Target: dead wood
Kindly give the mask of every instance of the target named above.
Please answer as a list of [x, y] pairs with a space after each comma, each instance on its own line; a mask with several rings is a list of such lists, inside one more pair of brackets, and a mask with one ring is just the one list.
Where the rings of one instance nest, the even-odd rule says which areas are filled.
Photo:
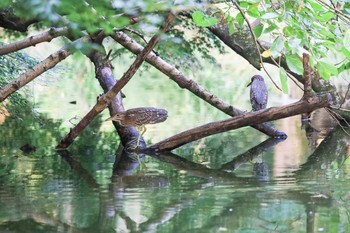
[[53, 39], [60, 36], [65, 35], [68, 33], [68, 28], [52, 28], [48, 30], [48, 31], [40, 33], [41, 34], [34, 35], [20, 41], [4, 45], [0, 47], [0, 55], [4, 55], [21, 50], [22, 49], [37, 45], [38, 44], [44, 42], [49, 42]]
[[4, 101], [5, 99], [18, 90], [43, 73], [50, 69], [54, 67], [60, 62], [72, 54], [72, 46], [74, 46], [74, 43], [78, 43], [85, 42], [89, 41], [89, 37], [86, 36], [74, 42], [73, 45], [65, 46], [61, 49], [56, 52], [57, 53], [52, 54], [45, 59], [43, 61], [36, 65], [30, 70], [21, 75], [16, 79], [4, 86], [0, 91], [0, 102]]
[[309, 98], [308, 101], [301, 100], [295, 103], [287, 105], [280, 107], [275, 107], [262, 110], [255, 112], [250, 112], [239, 116], [224, 120], [210, 123], [185, 131], [155, 144], [149, 147], [148, 149], [159, 151], [166, 150], [172, 150], [190, 142], [212, 135], [247, 126], [261, 123], [297, 115], [308, 112], [313, 111], [319, 108], [328, 107], [330, 102], [329, 95], [323, 96], [317, 96]]
[[[100, 97], [95, 105], [83, 118], [74, 128], [70, 130], [69, 134], [64, 137], [55, 149], [66, 149], [74, 140], [86, 127], [98, 114], [102, 112], [117, 94], [128, 82], [133, 76], [139, 68], [145, 59], [148, 53], [150, 53], [154, 47], [160, 39], [160, 32], [159, 34], [154, 35], [141, 53], [138, 54], [135, 60], [124, 75], [122, 77], [110, 90], [101, 97]], [[175, 19], [175, 15], [170, 12], [160, 30], [162, 32], [167, 31], [171, 23]], [[100, 72], [104, 72], [103, 68]]]
[[[187, 77], [181, 72], [177, 69], [152, 52], [146, 56], [146, 61], [153, 66], [166, 75], [175, 82], [180, 86], [178, 87], [184, 88], [188, 90], [197, 96], [210, 104], [220, 110], [231, 116], [235, 116], [242, 115], [244, 112], [227, 103], [216, 96], [207, 90], [191, 79]], [[119, 31], [112, 35], [113, 39], [115, 40], [130, 51], [136, 54], [143, 50], [143, 47], [124, 33]], [[281, 132], [266, 124], [264, 124], [251, 126], [271, 137], [287, 137], [283, 132]]]

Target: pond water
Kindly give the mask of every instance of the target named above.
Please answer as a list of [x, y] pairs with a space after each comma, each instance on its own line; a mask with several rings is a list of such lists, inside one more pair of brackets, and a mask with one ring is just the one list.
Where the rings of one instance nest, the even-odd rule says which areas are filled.
[[[56, 83], [50, 85], [56, 104], [51, 106], [52, 99], [45, 99], [46, 87], [39, 85], [34, 93], [32, 106], [15, 110], [1, 123], [0, 154], [0, 232], [186, 232], [350, 232], [350, 184], [349, 137], [341, 127], [329, 133], [328, 128], [332, 125], [326, 118], [315, 115], [311, 123], [301, 126], [300, 115], [274, 122], [275, 127], [289, 135], [285, 141], [270, 139], [249, 127], [213, 136], [194, 142], [168, 153], [144, 155], [128, 154], [120, 148], [118, 137], [103, 119], [108, 115], [98, 117], [67, 151], [54, 151], [55, 147], [71, 126], [78, 121], [94, 102], [99, 90], [92, 85], [80, 84], [86, 80], [78, 77], [65, 86], [55, 87]], [[146, 89], [144, 98], [134, 96], [136, 81], [125, 89], [127, 107], [150, 106], [163, 107], [169, 110], [168, 122], [150, 127], [144, 136], [150, 144], [184, 130], [211, 121], [228, 117], [181, 90], [175, 93], [176, 84], [170, 88], [164, 84], [169, 80], [161, 81], [152, 77], [138, 83]], [[231, 86], [221, 80], [214, 80], [220, 86], [213, 90], [226, 100], [243, 104], [242, 109], [248, 109], [248, 91], [223, 94], [223, 86]], [[90, 101], [81, 103], [81, 98], [76, 95], [83, 91]], [[231, 95], [246, 96], [242, 100]], [[140, 165], [137, 156], [142, 160]]]

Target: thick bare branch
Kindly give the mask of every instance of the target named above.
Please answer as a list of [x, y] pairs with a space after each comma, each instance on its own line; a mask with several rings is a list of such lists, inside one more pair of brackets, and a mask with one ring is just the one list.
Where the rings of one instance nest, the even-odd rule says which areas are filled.
[[172, 150], [185, 144], [208, 136], [220, 133], [239, 128], [246, 126], [279, 119], [301, 114], [303, 113], [312, 111], [316, 109], [329, 106], [329, 98], [326, 94], [325, 98], [315, 97], [310, 98], [306, 101], [301, 100], [295, 103], [287, 105], [280, 107], [275, 107], [262, 110], [255, 112], [246, 113], [242, 115], [229, 119], [221, 121], [206, 124], [193, 129], [188, 130], [157, 143], [148, 148], [154, 150]]
[[[309, 54], [305, 53], [303, 53], [303, 65], [304, 71], [303, 75], [304, 81], [304, 98], [306, 99], [311, 96], [312, 86], [311, 68], [310, 65], [309, 60]], [[307, 49], [306, 46], [305, 49]]]
[[0, 55], [5, 55], [31, 46], [35, 46], [37, 44], [44, 42], [49, 42], [53, 39], [60, 36], [65, 35], [69, 32], [67, 28], [52, 28], [47, 31], [33, 36], [31, 36], [23, 40], [19, 41], [9, 44], [4, 45], [0, 47]]
[[[30, 70], [29, 70], [10, 83], [3, 87], [0, 91], [0, 102], [4, 101], [5, 99], [13, 93], [18, 90], [37, 77], [43, 73], [57, 65], [60, 62], [69, 56], [72, 52], [71, 45], [69, 46], [65, 46], [61, 49], [56, 52], [57, 53], [52, 54], [45, 59], [43, 61], [36, 65]], [[89, 37], [86, 36], [73, 43], [84, 42], [89, 41]]]
[[[184, 88], [188, 90], [213, 106], [231, 116], [235, 116], [242, 115], [244, 112], [232, 106], [222, 100], [186, 76], [173, 66], [168, 63], [158, 56], [157, 57], [152, 51], [146, 58], [147, 62], [152, 65], [178, 84], [182, 88]], [[143, 47], [124, 33], [119, 31], [112, 36], [116, 41], [135, 54], [137, 54], [142, 51]], [[277, 130], [270, 126], [265, 124], [251, 126], [271, 137], [287, 137], [284, 133]]]
[[[142, 52], [138, 54], [135, 60], [124, 75], [122, 77], [110, 90], [101, 97], [100, 97], [95, 105], [83, 118], [69, 133], [59, 144], [56, 148], [59, 149], [64, 149], [68, 147], [74, 140], [86, 127], [98, 114], [102, 112], [117, 94], [128, 82], [133, 76], [142, 64], [145, 59], [145, 57], [149, 54], [160, 39], [160, 35], [156, 33], [151, 39]], [[160, 31], [163, 32], [167, 31], [171, 23], [175, 19], [175, 15], [171, 12], [166, 19]]]

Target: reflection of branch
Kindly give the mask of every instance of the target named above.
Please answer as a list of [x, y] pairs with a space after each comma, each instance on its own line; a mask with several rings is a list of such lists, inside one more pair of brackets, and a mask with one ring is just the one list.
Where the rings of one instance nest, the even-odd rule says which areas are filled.
[[221, 170], [229, 170], [233, 171], [235, 170], [243, 164], [251, 161], [255, 158], [263, 153], [270, 148], [276, 145], [282, 141], [284, 141], [284, 139], [274, 139], [270, 138], [261, 143], [236, 157], [231, 161], [222, 165], [220, 169]]
[[151, 146], [150, 149], [161, 150], [171, 150], [190, 142], [212, 135], [224, 132], [246, 126], [279, 119], [301, 114], [303, 113], [312, 111], [316, 109], [329, 106], [328, 94], [323, 99], [316, 96], [311, 98], [307, 101], [301, 101], [280, 107], [275, 107], [262, 110], [256, 112], [252, 112], [239, 116], [225, 120], [210, 123], [188, 130], [157, 143]]
[[93, 176], [91, 176], [87, 170], [77, 161], [71, 156], [69, 152], [65, 150], [60, 150], [62, 151], [58, 151], [58, 152], [62, 158], [66, 161], [73, 170], [73, 171], [77, 173], [79, 177], [82, 177], [86, 182], [88, 184], [92, 187], [95, 188], [99, 188], [99, 184], [96, 181]]
[[68, 28], [51, 28], [47, 31], [41, 33], [16, 42], [4, 45], [0, 47], [0, 55], [3, 55], [11, 53], [31, 46], [35, 46], [37, 44], [44, 42], [49, 42], [53, 39], [60, 36], [65, 35], [68, 33]]
[[189, 172], [189, 175], [193, 175], [199, 177], [210, 179], [222, 179], [231, 181], [246, 182], [249, 180], [253, 184], [257, 181], [252, 178], [244, 178], [236, 177], [235, 174], [225, 171], [221, 170], [211, 169], [203, 165], [192, 162], [185, 159], [170, 152], [165, 151], [160, 153], [154, 153], [150, 151], [145, 152], [152, 157], [166, 163], [171, 165], [179, 170], [184, 170]]
[[315, 150], [308, 158], [307, 162], [301, 165], [300, 168], [296, 173], [297, 176], [306, 175], [308, 171], [312, 171], [313, 173], [317, 170], [323, 171], [322, 166], [329, 164], [335, 161], [341, 162], [347, 158], [347, 152], [349, 144], [349, 139], [350, 139], [348, 135], [344, 133], [340, 127], [338, 127], [327, 135], [327, 136], [320, 144]]

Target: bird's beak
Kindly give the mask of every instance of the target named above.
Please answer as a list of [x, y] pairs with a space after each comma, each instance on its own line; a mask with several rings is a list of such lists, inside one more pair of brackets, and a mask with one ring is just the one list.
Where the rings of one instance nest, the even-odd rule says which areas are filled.
[[105, 119], [105, 121], [109, 121], [112, 120], [112, 117], [108, 117], [110, 118]]
[[247, 87], [251, 85], [252, 84], [252, 80], [247, 86]]

